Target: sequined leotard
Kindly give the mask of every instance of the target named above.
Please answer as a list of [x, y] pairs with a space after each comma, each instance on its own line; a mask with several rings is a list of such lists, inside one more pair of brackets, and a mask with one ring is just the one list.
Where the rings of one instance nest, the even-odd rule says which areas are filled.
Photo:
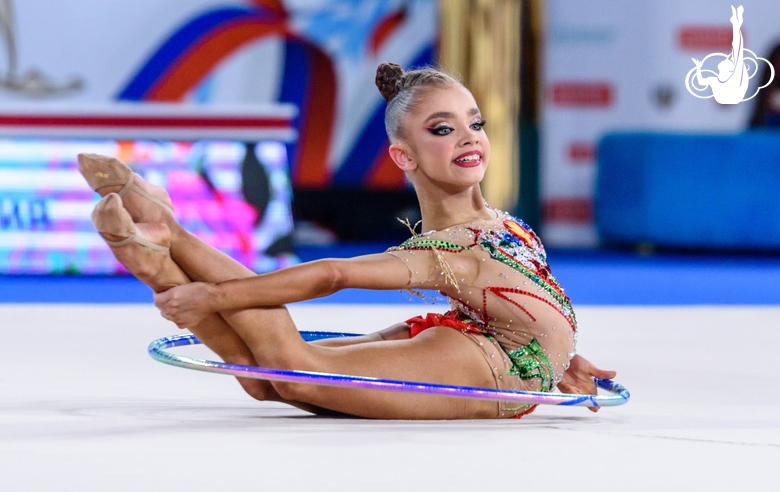
[[[551, 273], [543, 246], [537, 236], [526, 224], [504, 212], [492, 209], [498, 217], [491, 220], [482, 220], [416, 235], [388, 252], [405, 262], [410, 272], [409, 289], [424, 289], [437, 290], [448, 298], [452, 310], [443, 316], [432, 315], [407, 321], [413, 330], [438, 325], [459, 328], [482, 348], [487, 361], [493, 368], [498, 388], [537, 391], [551, 391], [561, 378], [575, 352], [576, 338], [576, 319], [569, 299]], [[499, 406], [499, 417], [522, 416], [533, 408], [506, 403]]]

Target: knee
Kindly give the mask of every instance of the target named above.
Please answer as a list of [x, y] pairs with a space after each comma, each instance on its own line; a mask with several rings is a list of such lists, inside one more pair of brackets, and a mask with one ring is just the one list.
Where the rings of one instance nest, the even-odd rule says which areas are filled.
[[[319, 387], [315, 385], [288, 382], [274, 381], [272, 385], [281, 398], [286, 400], [306, 402], [310, 400], [314, 391], [316, 391]], [[290, 351], [285, 355], [279, 352], [272, 362], [273, 367], [285, 370], [294, 370], [317, 371], [322, 369], [307, 363], [311, 361], [311, 359], [302, 354]]]
[[[280, 349], [271, 353], [259, 353], [255, 357], [260, 366], [283, 370], [321, 371], [323, 369], [313, 362], [316, 357], [312, 352], [307, 350], [301, 351], [291, 349], [287, 350], [280, 346]], [[282, 400], [299, 401], [306, 402], [319, 387], [315, 385], [275, 381], [270, 381], [271, 391], [275, 392], [276, 396]]]
[[264, 346], [257, 350], [251, 349], [256, 362], [252, 365], [258, 365], [262, 367], [283, 370], [318, 370], [310, 364], [313, 355], [306, 345], [301, 349], [285, 343], [281, 340], [274, 350], [269, 350]]
[[284, 400], [302, 402], [310, 402], [318, 388], [318, 386], [309, 384], [282, 382], [273, 382], [273, 387], [277, 394]]

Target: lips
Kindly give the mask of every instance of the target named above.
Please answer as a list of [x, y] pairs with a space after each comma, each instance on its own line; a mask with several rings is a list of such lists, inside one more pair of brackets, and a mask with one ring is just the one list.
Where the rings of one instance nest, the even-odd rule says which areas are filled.
[[[456, 166], [467, 168], [476, 167], [480, 165], [482, 161], [482, 155], [480, 151], [470, 151], [459, 155], [456, 159], [452, 161]], [[458, 161], [459, 159], [470, 158], [463, 161]]]

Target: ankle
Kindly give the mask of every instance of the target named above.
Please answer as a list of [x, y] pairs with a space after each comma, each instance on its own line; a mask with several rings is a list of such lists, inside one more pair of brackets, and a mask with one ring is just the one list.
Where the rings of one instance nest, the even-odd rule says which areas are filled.
[[165, 222], [168, 227], [170, 232], [171, 238], [171, 243], [180, 242], [185, 239], [189, 233], [173, 218]]

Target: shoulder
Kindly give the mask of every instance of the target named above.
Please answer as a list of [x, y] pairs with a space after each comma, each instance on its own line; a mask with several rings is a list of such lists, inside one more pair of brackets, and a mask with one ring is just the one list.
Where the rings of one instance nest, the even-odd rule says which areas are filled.
[[466, 227], [459, 226], [456, 226], [445, 229], [436, 231], [430, 231], [418, 234], [408, 239], [398, 246], [392, 248], [388, 251], [410, 250], [408, 251], [423, 250], [433, 250], [459, 252], [470, 249], [473, 245], [473, 232]]
[[521, 219], [499, 210], [493, 209], [497, 214], [497, 218], [484, 230], [480, 231], [479, 244], [484, 247], [489, 249], [500, 248], [501, 250], [508, 251], [518, 248], [518, 252], [522, 250], [528, 251], [537, 256], [544, 261], [546, 254], [541, 241], [537, 235], [530, 226]]
[[507, 212], [494, 208], [490, 208], [496, 213], [497, 217], [491, 222], [487, 223], [485, 229], [504, 232], [508, 232], [516, 236], [520, 239], [528, 239], [523, 241], [526, 243], [539, 241], [538, 237], [531, 227], [521, 219]]

